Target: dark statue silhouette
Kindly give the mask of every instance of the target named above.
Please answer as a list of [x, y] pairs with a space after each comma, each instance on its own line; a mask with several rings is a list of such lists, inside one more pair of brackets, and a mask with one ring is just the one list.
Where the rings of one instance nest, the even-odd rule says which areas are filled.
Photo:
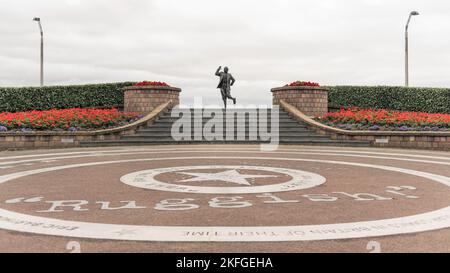
[[225, 67], [223, 72], [219, 71], [221, 70], [221, 66], [220, 65], [215, 74], [215, 75], [220, 77], [220, 81], [218, 86], [216, 87], [222, 90], [221, 91], [222, 99], [224, 103], [224, 107], [227, 108], [227, 99], [231, 99], [233, 102], [233, 104], [236, 104], [236, 98], [233, 98], [230, 93], [231, 86], [235, 83], [235, 79], [233, 77], [229, 72], [228, 74], [228, 67]]

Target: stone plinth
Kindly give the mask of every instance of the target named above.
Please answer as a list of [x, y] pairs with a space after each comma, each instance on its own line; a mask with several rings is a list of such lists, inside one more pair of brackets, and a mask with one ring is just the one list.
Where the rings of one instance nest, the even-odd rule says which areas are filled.
[[157, 107], [162, 104], [172, 99], [172, 106], [179, 105], [179, 94], [182, 90], [180, 88], [161, 86], [130, 86], [124, 88], [124, 112], [136, 112], [144, 115], [149, 113]]
[[294, 106], [305, 114], [309, 116], [322, 116], [328, 112], [328, 89], [321, 87], [316, 87], [286, 86], [284, 87], [274, 88], [271, 90], [273, 95], [273, 105], [279, 105], [281, 99], [288, 103]]

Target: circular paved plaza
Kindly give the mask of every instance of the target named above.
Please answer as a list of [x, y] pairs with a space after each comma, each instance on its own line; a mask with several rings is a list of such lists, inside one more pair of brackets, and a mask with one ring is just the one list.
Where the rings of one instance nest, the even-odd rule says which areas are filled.
[[290, 146], [280, 146], [277, 151], [260, 151], [259, 145], [179, 145], [9, 152], [0, 152], [0, 251], [32, 252], [190, 252], [409, 252], [450, 251], [450, 153], [441, 152], [385, 149]]

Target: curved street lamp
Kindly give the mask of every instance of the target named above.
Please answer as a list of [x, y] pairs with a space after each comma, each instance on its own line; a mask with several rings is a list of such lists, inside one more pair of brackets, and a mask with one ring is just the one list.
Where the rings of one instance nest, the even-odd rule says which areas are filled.
[[416, 11], [412, 11], [409, 16], [408, 19], [405, 30], [405, 86], [408, 87], [409, 87], [409, 53], [408, 36], [408, 32], [409, 26], [412, 16], [418, 16], [419, 14], [420, 13]]
[[41, 38], [40, 51], [40, 86], [42, 87], [44, 84], [44, 78], [43, 65], [44, 59], [43, 61], [44, 56], [43, 49], [44, 44], [43, 39], [43, 31], [40, 18], [36, 17], [37, 18], [33, 18], [33, 21], [39, 22], [38, 23], [40, 31]]

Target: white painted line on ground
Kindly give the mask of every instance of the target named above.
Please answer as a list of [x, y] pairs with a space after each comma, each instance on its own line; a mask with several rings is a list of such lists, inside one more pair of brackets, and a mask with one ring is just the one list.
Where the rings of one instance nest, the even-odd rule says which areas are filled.
[[[405, 158], [394, 157], [378, 156], [374, 156], [355, 154], [349, 154], [347, 153], [343, 154], [328, 152], [305, 152], [300, 150], [296, 153], [294, 149], [294, 152], [288, 151], [282, 151], [264, 152], [258, 151], [259, 154], [269, 154], [274, 155], [278, 154], [305, 155], [315, 155], [332, 156], [355, 157], [362, 158], [383, 159], [412, 162], [425, 163], [443, 165], [450, 165], [450, 162], [444, 162], [428, 160], [411, 159]], [[58, 160], [79, 158], [96, 157], [99, 155], [93, 154], [87, 154], [85, 155], [66, 156], [60, 157], [52, 157], [46, 158], [34, 159], [15, 161], [4, 162], [0, 163], [0, 166], [4, 165], [19, 164], [27, 162], [44, 162], [46, 163], [55, 162]], [[174, 150], [165, 150], [163, 151], [165, 154], [169, 154], [209, 152], [222, 152], [245, 153], [250, 153], [256, 151], [230, 150], [232, 149], [210, 151], [209, 149], [204, 151], [200, 149], [190, 150], [185, 150], [179, 151], [176, 149]], [[104, 153], [103, 152], [102, 156], [115, 156], [132, 155], [155, 154], [160, 154], [162, 151], [155, 151], [151, 150], [147, 152], [145, 151], [133, 152], [125, 151], [120, 153], [118, 152], [112, 154]], [[381, 153], [381, 154], [394, 156], [398, 154]], [[434, 158], [429, 156], [428, 156], [425, 158]], [[439, 160], [439, 157], [435, 158]]]
[[[213, 151], [236, 150], [238, 147], [222, 147], [212, 146], [210, 147], [188, 147], [166, 148], [158, 149], [160, 148], [132, 148], [134, 149], [127, 148], [119, 149], [99, 150], [91, 150], [79, 152], [56, 153], [42, 154], [24, 155], [20, 156], [0, 157], [0, 160], [18, 159], [21, 158], [48, 156], [68, 155], [83, 154], [90, 154], [96, 156], [101, 155], [104, 153], [111, 153], [134, 152], [153, 151], [157, 152], [172, 151], [184, 151], [182, 150], [191, 151], [191, 150], [198, 151], [208, 151], [215, 152]], [[414, 157], [434, 159], [445, 160], [450, 160], [450, 156], [446, 157], [440, 156], [431, 156], [420, 154], [391, 153], [367, 151], [362, 150], [358, 151], [354, 150], [343, 150], [343, 148], [337, 147], [330, 147], [326, 149], [309, 148], [299, 149], [294, 148], [290, 149], [279, 149], [273, 152], [290, 152], [294, 151], [303, 152], [311, 151], [320, 152], [331, 152], [329, 151], [344, 153], [365, 154], [388, 155], [392, 155], [408, 157]], [[253, 151], [260, 152], [259, 146], [254, 148], [247, 146], [245, 146], [246, 151]], [[243, 151], [243, 147], [238, 149]], [[425, 150], [422, 152], [430, 152]], [[412, 151], [415, 152], [421, 152], [419, 151]]]

